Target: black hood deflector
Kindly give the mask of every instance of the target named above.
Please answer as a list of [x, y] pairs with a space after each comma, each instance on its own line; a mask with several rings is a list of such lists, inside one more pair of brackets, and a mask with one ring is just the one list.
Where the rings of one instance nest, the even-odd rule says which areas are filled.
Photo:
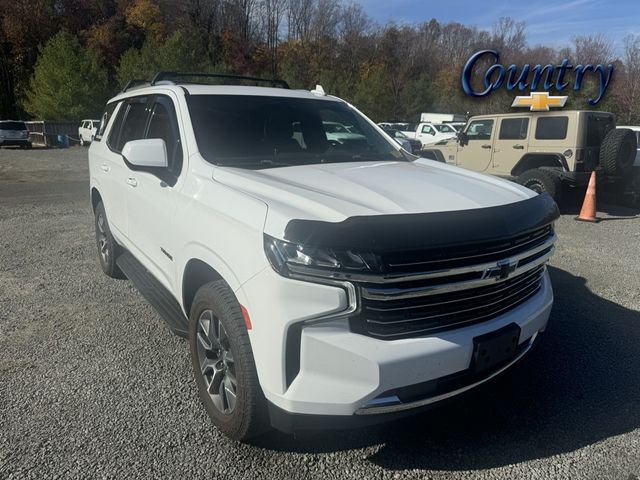
[[285, 228], [285, 240], [296, 243], [310, 246], [371, 251], [375, 252], [419, 250], [489, 242], [510, 237], [533, 230], [548, 224], [559, 217], [559, 211], [553, 199], [548, 194], [544, 193], [528, 199], [509, 204], [491, 207], [466, 210], [427, 213], [362, 216], [350, 217], [341, 222], [330, 222], [295, 219], [290, 221]]

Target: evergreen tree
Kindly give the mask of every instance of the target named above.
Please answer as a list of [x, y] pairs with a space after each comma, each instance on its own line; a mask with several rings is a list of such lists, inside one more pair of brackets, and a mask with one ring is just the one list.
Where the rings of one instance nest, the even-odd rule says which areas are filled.
[[95, 54], [82, 47], [76, 37], [62, 31], [50, 39], [41, 49], [23, 101], [24, 109], [36, 119], [77, 121], [83, 118], [96, 118], [102, 110], [109, 92], [106, 71], [101, 67]]

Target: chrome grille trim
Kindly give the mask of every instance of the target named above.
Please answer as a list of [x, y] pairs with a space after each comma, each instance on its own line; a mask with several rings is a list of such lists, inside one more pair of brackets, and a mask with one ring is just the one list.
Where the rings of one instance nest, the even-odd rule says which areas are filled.
[[[469, 289], [506, 281], [508, 279], [492, 278], [479, 278], [479, 279], [460, 281], [429, 286], [406, 288], [392, 288], [362, 287], [362, 297], [371, 300], [378, 300], [383, 301], [414, 298]], [[536, 259], [520, 267], [518, 267], [512, 272], [511, 277], [519, 275], [546, 263], [555, 251], [555, 247], [551, 244], [548, 251]], [[480, 268], [474, 267], [471, 272], [483, 273], [488, 268], [495, 266], [496, 262], [484, 265]], [[522, 256], [525, 258], [532, 256], [531, 250]], [[455, 275], [461, 273], [456, 271]]]
[[[545, 270], [542, 270], [535, 275], [529, 278], [534, 280], [533, 282], [529, 282], [524, 286], [514, 291], [510, 291], [506, 297], [487, 303], [480, 304], [473, 307], [449, 311], [439, 314], [414, 317], [398, 320], [394, 320], [384, 321], [366, 318], [367, 323], [374, 323], [384, 325], [390, 325], [411, 322], [417, 322], [431, 319], [444, 317], [450, 315], [455, 315], [489, 307], [500, 304], [505, 300], [509, 299], [519, 294], [532, 287], [537, 291], [539, 284], [537, 284], [541, 278]], [[518, 303], [521, 299], [520, 298], [505, 307], [508, 308]], [[466, 301], [469, 299], [465, 298], [456, 301]], [[430, 307], [435, 304], [429, 304], [426, 306]], [[425, 308], [425, 306], [421, 304], [420, 308]], [[495, 295], [495, 293], [487, 294], [488, 295]], [[439, 304], [446, 303], [447, 302], [442, 302]]]
[[[502, 288], [489, 292], [457, 299], [438, 302], [433, 302], [429, 303], [429, 306], [435, 306], [448, 304], [452, 303], [478, 299], [484, 297], [499, 294], [508, 289], [508, 287], [504, 286]], [[424, 308], [424, 305], [405, 305], [398, 307], [377, 307], [367, 306], [366, 309], [372, 311], [386, 312], [393, 311], [405, 311], [420, 308]], [[509, 286], [513, 286], [532, 279], [541, 274], [544, 270], [538, 266], [538, 269], [534, 268], [516, 282]]]

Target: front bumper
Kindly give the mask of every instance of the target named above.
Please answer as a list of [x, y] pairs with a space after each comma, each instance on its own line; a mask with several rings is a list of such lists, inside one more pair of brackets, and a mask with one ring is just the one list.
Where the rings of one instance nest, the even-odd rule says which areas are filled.
[[[389, 403], [382, 395], [392, 390], [445, 378], [468, 370], [472, 361], [474, 338], [514, 323], [520, 327], [519, 343], [525, 355], [538, 333], [546, 328], [553, 300], [551, 285], [546, 271], [541, 289], [527, 301], [507, 312], [488, 321], [427, 336], [394, 340], [380, 340], [351, 332], [346, 317], [323, 323], [300, 323], [349, 310], [348, 296], [343, 288], [293, 280], [279, 276], [269, 267], [241, 287], [237, 294], [250, 313], [253, 326], [250, 336], [258, 374], [263, 391], [270, 404], [274, 426], [283, 430], [316, 424], [325, 429], [332, 424], [322, 417], [335, 416], [337, 424], [366, 424], [409, 413], [462, 392], [490, 378], [471, 380], [468, 385], [458, 386], [449, 392], [440, 392], [403, 405]], [[294, 342], [288, 334], [297, 325], [302, 325]], [[297, 363], [296, 375], [286, 374], [292, 363]]]

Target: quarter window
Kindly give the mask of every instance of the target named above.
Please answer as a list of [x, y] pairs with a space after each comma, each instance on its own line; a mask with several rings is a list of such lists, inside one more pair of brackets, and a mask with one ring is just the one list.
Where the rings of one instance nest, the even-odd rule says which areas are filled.
[[568, 117], [564, 116], [557, 117], [539, 117], [536, 125], [535, 138], [539, 140], [560, 140], [565, 139], [567, 135]]
[[499, 134], [499, 140], [521, 140], [526, 139], [529, 121], [529, 118], [510, 118], [508, 119], [502, 119]]
[[466, 132], [468, 137], [468, 141], [479, 140], [490, 140], [494, 121], [489, 119], [487, 120], [477, 120], [470, 123], [468, 128]]

